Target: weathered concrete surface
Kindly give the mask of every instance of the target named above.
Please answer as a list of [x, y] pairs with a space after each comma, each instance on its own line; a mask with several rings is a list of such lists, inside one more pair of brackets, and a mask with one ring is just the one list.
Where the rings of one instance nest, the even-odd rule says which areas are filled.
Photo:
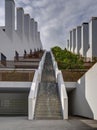
[[64, 120], [66, 121], [62, 120], [37, 120], [29, 121], [28, 122], [27, 117], [0, 117], [0, 130], [97, 130], [97, 121], [90, 120], [88, 119], [73, 117], [74, 118], [69, 118], [69, 120]]

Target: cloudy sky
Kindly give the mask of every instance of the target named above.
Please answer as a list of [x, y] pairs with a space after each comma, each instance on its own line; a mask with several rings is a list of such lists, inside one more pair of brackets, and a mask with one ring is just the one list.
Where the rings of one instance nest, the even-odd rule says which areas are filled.
[[[33, 17], [39, 24], [39, 30], [41, 33], [41, 38], [44, 48], [49, 49], [50, 47], [58, 45], [64, 48], [66, 44], [66, 40], [68, 39], [69, 31], [73, 28], [77, 26], [82, 24], [82, 22], [88, 22], [92, 16], [97, 16], [97, 0], [15, 0], [16, 6], [19, 7], [23, 7], [25, 11], [25, 13], [29, 13], [31, 17]], [[4, 25], [4, 0], [0, 0], [0, 25]]]

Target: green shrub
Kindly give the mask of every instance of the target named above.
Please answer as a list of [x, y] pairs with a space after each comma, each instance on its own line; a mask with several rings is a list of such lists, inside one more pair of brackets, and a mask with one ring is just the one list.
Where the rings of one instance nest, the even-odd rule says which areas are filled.
[[54, 47], [51, 49], [58, 64], [59, 69], [80, 69], [84, 68], [83, 65], [84, 61], [83, 63], [83, 60], [80, 55], [73, 54], [73, 53], [65, 49], [66, 50], [62, 50], [60, 47], [56, 46], [57, 47]]

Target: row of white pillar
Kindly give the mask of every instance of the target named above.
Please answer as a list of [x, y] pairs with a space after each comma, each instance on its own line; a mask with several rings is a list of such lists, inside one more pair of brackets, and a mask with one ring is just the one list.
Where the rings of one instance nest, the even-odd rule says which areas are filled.
[[80, 26], [78, 26], [74, 29], [70, 31], [69, 40], [67, 40], [67, 49], [72, 52], [76, 54], [79, 54], [83, 56], [83, 57], [90, 58], [92, 60], [93, 57], [97, 57], [97, 35], [96, 37], [97, 33], [97, 17], [92, 17], [90, 21], [88, 22], [90, 23], [84, 23]]
[[15, 55], [15, 51], [17, 51], [21, 57], [22, 55], [23, 57], [24, 51], [25, 49], [27, 53], [30, 53], [30, 50], [35, 51], [33, 50], [38, 50], [43, 49], [42, 44], [40, 38], [40, 32], [38, 32], [38, 26], [36, 21], [32, 18], [31, 19], [29, 14], [24, 14], [24, 12], [23, 8], [17, 8], [17, 20], [16, 25], [17, 23], [17, 28], [15, 31], [15, 4], [14, 0], [5, 0], [5, 27], [0, 27], [0, 52], [4, 54], [7, 58], [7, 60], [13, 60]]

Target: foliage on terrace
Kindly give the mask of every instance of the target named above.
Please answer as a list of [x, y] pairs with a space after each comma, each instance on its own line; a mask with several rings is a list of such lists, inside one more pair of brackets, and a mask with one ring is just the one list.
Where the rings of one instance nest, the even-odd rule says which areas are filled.
[[66, 49], [62, 50], [60, 47], [56, 46], [51, 49], [58, 64], [59, 69], [83, 69], [84, 68], [83, 64], [84, 64], [82, 57], [80, 55], [74, 54]]

